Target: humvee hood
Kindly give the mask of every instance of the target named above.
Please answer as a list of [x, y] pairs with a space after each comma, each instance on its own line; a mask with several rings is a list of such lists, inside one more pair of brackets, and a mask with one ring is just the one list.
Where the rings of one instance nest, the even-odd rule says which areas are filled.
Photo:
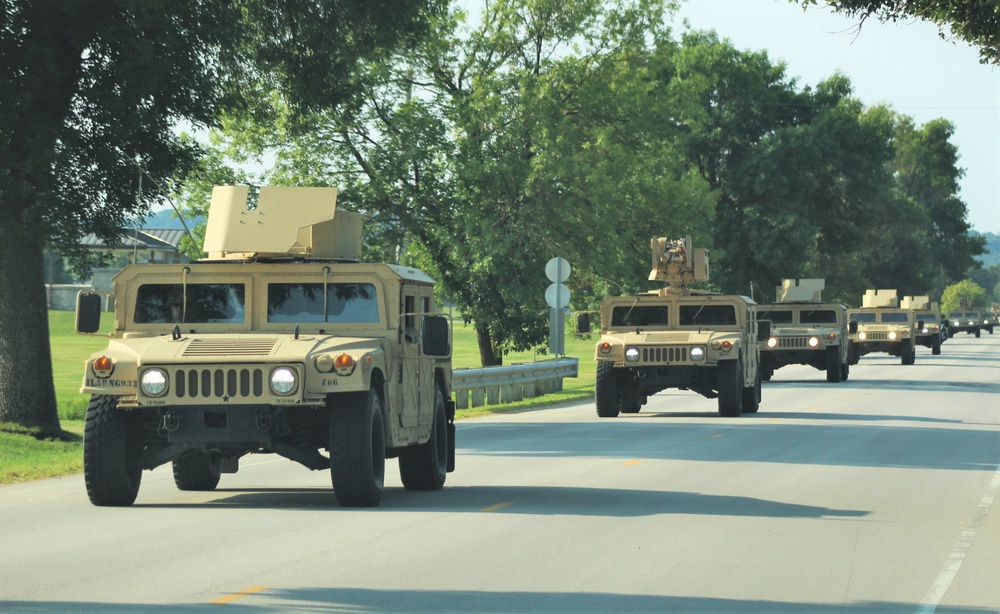
[[685, 330], [683, 331], [646, 331], [627, 333], [620, 336], [625, 345], [636, 344], [672, 344], [695, 343], [704, 343], [713, 338], [739, 334], [739, 331], [711, 331]]
[[108, 351], [117, 354], [132, 354], [139, 364], [166, 364], [201, 363], [207, 361], [214, 363], [242, 363], [263, 361], [286, 362], [301, 362], [304, 357], [318, 351], [362, 351], [379, 347], [378, 341], [371, 338], [328, 335], [303, 334], [297, 339], [291, 334], [250, 334], [184, 335], [176, 340], [169, 336], [130, 338], [111, 341]]

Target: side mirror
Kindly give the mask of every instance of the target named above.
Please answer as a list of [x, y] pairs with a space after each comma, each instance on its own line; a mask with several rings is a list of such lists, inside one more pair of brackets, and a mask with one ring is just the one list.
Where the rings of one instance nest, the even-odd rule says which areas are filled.
[[770, 338], [771, 334], [772, 322], [769, 320], [757, 320], [757, 336], [758, 340]]
[[858, 331], [858, 325], [857, 321], [851, 320], [848, 324], [848, 333], [851, 334], [856, 334]]
[[590, 313], [586, 312], [579, 312], [576, 316], [576, 332], [579, 334], [588, 334], [591, 330]]
[[100, 329], [100, 324], [102, 308], [102, 298], [100, 294], [84, 291], [80, 291], [77, 296], [75, 329], [77, 333], [88, 334], [97, 333]]
[[422, 350], [425, 355], [442, 357], [450, 355], [449, 334], [449, 322], [447, 318], [442, 316], [425, 316], [423, 319], [422, 342]]

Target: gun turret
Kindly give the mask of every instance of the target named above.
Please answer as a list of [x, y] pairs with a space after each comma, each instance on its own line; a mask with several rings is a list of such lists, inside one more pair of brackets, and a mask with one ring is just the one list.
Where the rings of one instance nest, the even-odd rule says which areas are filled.
[[213, 190], [203, 249], [212, 260], [243, 259], [258, 257], [293, 257], [352, 261], [360, 261], [362, 214], [336, 209], [337, 188], [261, 186], [255, 209], [246, 208], [251, 193], [249, 186], [216, 186]]
[[905, 309], [922, 310], [937, 310], [936, 303], [932, 303], [929, 296], [923, 295], [919, 296], [904, 296], [901, 301], [900, 306]]
[[692, 249], [690, 236], [681, 239], [655, 238], [651, 240], [652, 256], [652, 269], [649, 276], [649, 281], [663, 281], [669, 286], [676, 286], [709, 280], [709, 271], [708, 250], [702, 248]]
[[894, 308], [898, 307], [897, 298], [897, 289], [868, 289], [863, 297], [862, 308]]
[[798, 301], [821, 302], [821, 295], [822, 291], [825, 287], [825, 279], [812, 278], [810, 279], [784, 279], [781, 286], [776, 286], [776, 302], [791, 302]]

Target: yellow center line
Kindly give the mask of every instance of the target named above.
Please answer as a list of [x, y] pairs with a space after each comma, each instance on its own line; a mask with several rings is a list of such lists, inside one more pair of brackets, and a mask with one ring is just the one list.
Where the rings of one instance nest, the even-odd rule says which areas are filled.
[[253, 586], [239, 592], [233, 593], [209, 602], [212, 604], [227, 604], [240, 598], [266, 590], [269, 587], [265, 586]]
[[717, 434], [710, 435], [710, 438], [718, 438], [722, 437], [722, 435], [721, 433], [717, 433]]
[[624, 463], [623, 462], [623, 466], [630, 466], [635, 465], [641, 462], [641, 460], [631, 460]]
[[513, 504], [510, 502], [504, 502], [498, 504], [481, 509], [481, 511], [486, 512], [490, 512], [495, 511]]

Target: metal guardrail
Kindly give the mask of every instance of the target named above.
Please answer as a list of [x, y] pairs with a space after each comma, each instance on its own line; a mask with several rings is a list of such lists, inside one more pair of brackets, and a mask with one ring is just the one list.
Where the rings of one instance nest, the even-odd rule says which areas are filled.
[[457, 369], [453, 371], [452, 389], [455, 394], [456, 408], [461, 409], [479, 406], [514, 402], [557, 391], [562, 389], [562, 379], [566, 377], [577, 377], [579, 362], [578, 358], [563, 358], [551, 360], [507, 366], [470, 369]]

